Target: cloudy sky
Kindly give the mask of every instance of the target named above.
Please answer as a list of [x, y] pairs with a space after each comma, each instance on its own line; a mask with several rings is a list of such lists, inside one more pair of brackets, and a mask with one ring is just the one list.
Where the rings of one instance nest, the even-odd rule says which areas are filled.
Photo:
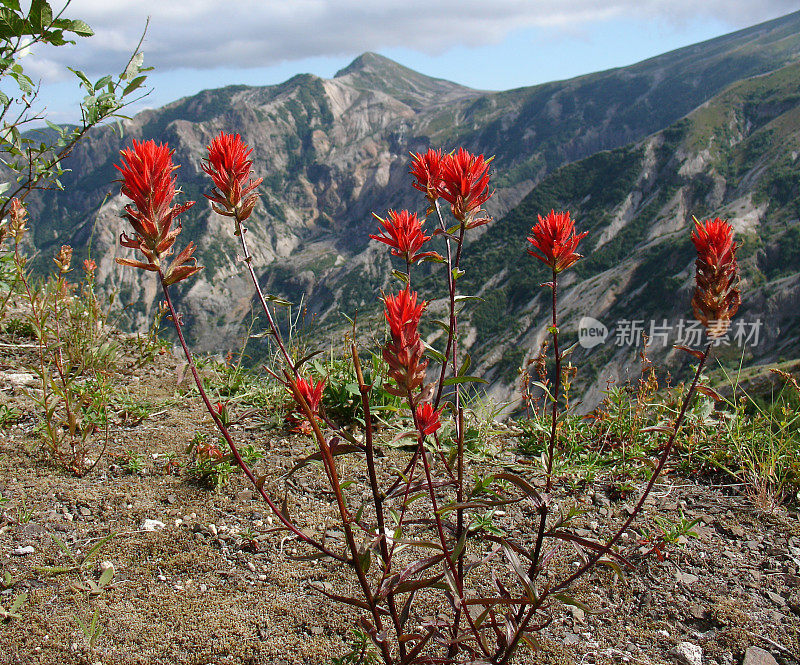
[[149, 15], [151, 23], [143, 46], [146, 64], [156, 67], [149, 80], [154, 91], [138, 107], [157, 106], [200, 90], [235, 83], [262, 85], [280, 82], [301, 71], [329, 77], [363, 51], [376, 51], [418, 71], [481, 89], [505, 89], [569, 77], [633, 62], [799, 10], [799, 0], [568, 0], [226, 0], [72, 0], [64, 16], [84, 19], [97, 34], [70, 47], [36, 50], [23, 61], [30, 74], [43, 82], [41, 96], [53, 121], [76, 120], [75, 107], [80, 95], [67, 65], [97, 77], [121, 70], [139, 39]]

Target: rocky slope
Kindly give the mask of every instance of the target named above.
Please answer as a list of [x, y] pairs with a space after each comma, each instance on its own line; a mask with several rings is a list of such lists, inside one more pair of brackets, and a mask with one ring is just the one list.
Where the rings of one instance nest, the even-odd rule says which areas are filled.
[[[729, 86], [771, 85], [777, 69], [791, 79], [800, 48], [800, 13], [622, 68], [506, 92], [483, 92], [425, 76], [375, 54], [364, 54], [330, 80], [301, 74], [280, 85], [264, 87], [232, 86], [200, 93], [124, 122], [124, 138], [107, 129], [92, 133], [70, 160], [64, 193], [48, 193], [31, 202], [35, 244], [44, 256], [65, 241], [84, 251], [89, 247], [99, 266], [98, 281], [107, 292], [117, 290], [130, 327], [143, 327], [159, 298], [151, 278], [115, 265], [122, 201], [114, 181], [118, 150], [133, 138], [167, 141], [175, 148], [183, 196], [198, 202], [185, 217], [182, 244], [193, 238], [206, 269], [179, 295], [193, 342], [207, 351], [236, 347], [251, 313], [252, 291], [236, 263], [236, 245], [225, 220], [213, 214], [201, 193], [208, 187], [200, 166], [205, 146], [220, 129], [239, 132], [254, 148], [254, 169], [265, 179], [251, 228], [256, 267], [268, 289], [297, 301], [304, 293], [310, 313], [330, 330], [344, 321], [339, 314], [372, 308], [389, 271], [384, 252], [368, 245], [372, 212], [394, 207], [422, 208], [407, 180], [408, 152], [439, 146], [449, 149], [458, 145], [496, 156], [490, 211], [498, 221], [470, 252], [494, 257], [473, 274], [472, 287], [492, 295], [471, 314], [475, 329], [469, 339], [484, 368], [493, 368], [496, 395], [506, 395], [516, 367], [541, 335], [540, 308], [532, 273], [517, 268], [520, 243], [536, 212], [570, 206], [592, 234], [588, 244], [594, 251], [573, 279], [588, 279], [588, 291], [566, 300], [571, 317], [588, 308], [580, 302], [601, 302], [598, 314], [613, 315], [661, 307], [665, 293], [649, 287], [652, 269], [682, 274], [675, 312], [682, 311], [690, 274], [684, 229], [688, 213], [716, 212], [760, 223], [771, 202], [772, 189], [755, 190], [764, 179], [756, 148], [761, 137], [772, 136], [785, 168], [787, 120], [782, 122], [791, 93], [751, 114], [755, 91], [737, 118], [726, 116], [725, 96], [714, 98]], [[780, 278], [770, 266], [786, 263], [777, 255], [787, 244], [765, 239], [761, 268], [767, 285]], [[620, 364], [607, 354], [592, 356], [590, 373]], [[788, 176], [778, 187], [790, 207], [795, 194]], [[520, 324], [497, 331], [496, 311]], [[762, 291], [764, 305], [777, 304], [775, 293]], [[792, 227], [771, 226], [761, 231], [790, 233]], [[704, 104], [690, 119], [671, 125]], [[731, 158], [747, 166], [730, 170]], [[711, 134], [691, 129], [700, 122]]]

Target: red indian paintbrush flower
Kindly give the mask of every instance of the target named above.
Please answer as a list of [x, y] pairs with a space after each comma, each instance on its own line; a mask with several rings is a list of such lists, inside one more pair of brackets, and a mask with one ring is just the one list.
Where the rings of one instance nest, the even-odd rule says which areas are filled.
[[424, 155], [419, 153], [412, 153], [412, 164], [409, 173], [415, 177], [416, 182], [412, 183], [412, 186], [425, 194], [426, 198], [432, 203], [440, 196], [442, 161], [442, 155], [441, 150], [437, 150], [429, 149]]
[[[162, 270], [161, 260], [173, 252], [172, 248], [181, 229], [180, 223], [172, 227], [178, 216], [194, 205], [193, 201], [175, 206], [171, 205], [176, 194], [173, 172], [178, 166], [172, 163], [173, 153], [166, 144], [157, 144], [153, 141], [137, 142], [134, 138], [132, 147], [121, 150], [122, 165], [115, 165], [122, 175], [121, 193], [133, 202], [124, 206], [124, 216], [135, 230], [132, 238], [123, 232], [120, 237], [120, 245], [141, 251], [148, 262], [117, 258], [118, 263], [150, 271], [158, 272]], [[201, 270], [192, 257], [195, 247], [192, 242], [174, 259], [162, 276], [163, 284], [168, 285], [177, 282]]]
[[692, 305], [695, 316], [706, 328], [709, 337], [719, 337], [726, 333], [730, 325], [730, 320], [737, 310], [741, 302], [738, 286], [738, 270], [735, 254], [737, 246], [733, 239], [733, 229], [727, 221], [717, 218], [701, 222], [695, 220], [695, 227], [691, 237], [697, 251], [696, 268], [696, 286], [692, 301]]
[[418, 328], [421, 315], [426, 305], [424, 301], [418, 304], [416, 291], [411, 291], [407, 287], [395, 296], [386, 296], [384, 300], [385, 308], [384, 314], [390, 329], [391, 341], [387, 343], [383, 350], [383, 357], [389, 366], [388, 374], [397, 384], [397, 390], [388, 385], [384, 387], [393, 394], [405, 397], [424, 382], [427, 361], [423, 361], [424, 347], [419, 334]]
[[204, 195], [211, 201], [214, 211], [225, 216], [237, 216], [239, 222], [246, 220], [251, 214], [259, 195], [252, 192], [263, 180], [263, 178], [252, 180], [252, 161], [249, 157], [253, 151], [242, 140], [239, 134], [227, 134], [222, 132], [207, 146], [208, 158], [202, 165], [203, 170], [211, 177], [215, 186], [210, 195]]
[[[439, 187], [439, 195], [450, 203], [454, 217], [463, 222], [477, 211], [492, 195], [488, 188], [489, 182], [488, 171], [491, 159], [485, 160], [483, 155], [473, 155], [461, 147], [456, 154], [443, 157], [441, 163], [441, 183]], [[478, 226], [476, 222], [469, 226]], [[478, 220], [484, 222], [489, 220]]]
[[418, 430], [424, 435], [430, 435], [437, 431], [441, 426], [440, 418], [442, 409], [435, 411], [432, 404], [425, 402], [418, 405], [416, 409], [416, 420]]
[[372, 213], [381, 226], [383, 235], [370, 235], [369, 237], [380, 242], [384, 243], [392, 248], [391, 254], [403, 258], [409, 265], [417, 262], [427, 257], [437, 256], [437, 252], [419, 252], [424, 243], [431, 238], [425, 235], [418, 217], [416, 213], [410, 213], [406, 210], [399, 211], [389, 210], [385, 220]]
[[587, 235], [587, 231], [576, 235], [574, 227], [574, 220], [571, 220], [569, 211], [556, 213], [552, 211], [545, 217], [538, 215], [538, 223], [531, 228], [532, 235], [526, 239], [534, 246], [527, 252], [542, 261], [556, 272], [560, 272], [569, 267], [583, 256], [574, 252], [580, 240]]
[[[319, 411], [321, 403], [323, 391], [326, 379], [322, 379], [315, 383], [314, 379], [307, 379], [302, 377], [297, 380], [296, 384], [297, 390], [302, 396], [312, 413], [316, 415]], [[298, 402], [302, 414], [305, 415], [305, 413]]]

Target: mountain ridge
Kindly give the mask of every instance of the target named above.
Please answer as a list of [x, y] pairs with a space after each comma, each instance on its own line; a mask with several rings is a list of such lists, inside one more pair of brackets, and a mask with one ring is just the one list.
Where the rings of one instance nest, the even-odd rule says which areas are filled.
[[[510, 228], [515, 216], [536, 214], [523, 201], [554, 187], [553, 172], [575, 190], [596, 188], [592, 205], [605, 201], [610, 208], [592, 224], [603, 243], [597, 255], [623, 262], [627, 259], [620, 233], [646, 233], [647, 205], [655, 215], [670, 201], [661, 201], [668, 188], [646, 189], [642, 184], [642, 159], [658, 162], [666, 144], [693, 156], [701, 171], [708, 162], [691, 144], [670, 139], [685, 118], [731, 87], [758, 76], [767, 77], [797, 61], [800, 50], [800, 12], [633, 65], [557, 82], [499, 92], [478, 91], [420, 74], [377, 54], [362, 54], [330, 80], [303, 73], [274, 86], [235, 86], [205, 91], [141, 113], [123, 124], [127, 137], [122, 141], [108, 129], [92, 133], [69, 160], [64, 193], [47, 192], [30, 200], [35, 246], [44, 253], [67, 241], [85, 254], [89, 238], [98, 263], [97, 284], [106, 291], [118, 290], [129, 307], [130, 327], [145, 326], [158, 298], [150, 279], [115, 265], [123, 199], [116, 193], [101, 204], [112, 183], [119, 149], [132, 138], [168, 141], [175, 150], [183, 196], [198, 202], [184, 217], [183, 241], [195, 240], [204, 270], [187, 290], [178, 294], [193, 341], [205, 351], [238, 344], [251, 309], [253, 292], [239, 271], [236, 245], [225, 220], [214, 215], [203, 195], [208, 186], [200, 165], [205, 145], [221, 130], [241, 133], [253, 148], [254, 172], [265, 180], [250, 227], [255, 267], [267, 288], [295, 300], [304, 295], [309, 311], [328, 332], [340, 326], [339, 314], [374, 309], [379, 288], [388, 286], [389, 260], [366, 239], [375, 226], [370, 212], [384, 213], [387, 208], [419, 210], [424, 207], [408, 181], [408, 153], [433, 146], [449, 149], [462, 145], [473, 151], [495, 156], [493, 182], [496, 191], [488, 206], [498, 228]], [[480, 354], [482, 367], [505, 377], [499, 384], [507, 390], [512, 361], [496, 358], [498, 350]], [[710, 120], [692, 126], [712, 128], [712, 145], [701, 135], [694, 136], [705, 151], [738, 138]], [[490, 304], [473, 312], [474, 321], [492, 322], [502, 305], [493, 293]], [[483, 283], [504, 284], [513, 266], [500, 262]], [[508, 243], [525, 240], [489, 228], [475, 247], [498, 236]], [[685, 177], [660, 168], [651, 177], [671, 179]], [[481, 347], [480, 326], [473, 325], [472, 344]], [[523, 306], [520, 293], [511, 293], [512, 307]], [[504, 308], [504, 316], [530, 311]], [[687, 212], [686, 203], [672, 208]], [[583, 265], [597, 265], [597, 256]], [[686, 173], [694, 168], [687, 157]]]

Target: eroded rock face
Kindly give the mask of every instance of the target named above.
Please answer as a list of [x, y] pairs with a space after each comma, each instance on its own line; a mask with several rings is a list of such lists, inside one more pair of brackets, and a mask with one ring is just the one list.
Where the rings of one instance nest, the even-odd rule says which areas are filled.
[[[182, 199], [197, 202], [184, 216], [179, 248], [193, 239], [204, 271], [175, 290], [192, 343], [203, 351], [224, 351], [239, 345], [250, 317], [253, 291], [237, 259], [239, 250], [228, 221], [214, 214], [202, 193], [209, 187], [201, 168], [205, 145], [221, 130], [238, 132], [253, 148], [254, 172], [264, 180], [248, 233], [255, 267], [266, 290], [306, 305], [326, 334], [341, 321], [339, 314], [374, 310], [380, 288], [388, 284], [389, 262], [385, 252], [369, 244], [367, 235], [375, 229], [371, 213], [403, 208], [422, 211], [425, 205], [408, 178], [409, 152], [460, 146], [497, 157], [493, 164], [495, 193], [487, 206], [497, 222], [473, 235], [474, 279], [463, 287], [474, 293], [506, 293], [497, 314], [513, 324], [495, 332], [481, 329], [480, 307], [469, 310], [463, 336], [481, 370], [491, 372], [493, 395], [506, 398], [512, 393], [521, 348], [534, 353], [546, 330], [546, 310], [532, 278], [519, 278], [531, 266], [523, 255], [524, 236], [538, 211], [569, 208], [592, 233], [583, 250], [620, 254], [618, 260], [576, 273], [562, 298], [566, 323], [592, 310], [597, 315], [629, 316], [637, 313], [624, 304], [648, 283], [642, 272], [647, 252], [686, 230], [687, 218], [700, 204], [733, 217], [738, 229], [761, 229], [773, 209], [750, 194], [758, 179], [720, 170], [719, 136], [673, 141], [673, 131], [644, 138], [677, 120], [737, 78], [773, 70], [795, 57], [785, 43], [800, 43], [796, 18], [776, 21], [751, 33], [746, 31], [629, 67], [567, 81], [500, 93], [478, 91], [421, 75], [374, 54], [364, 54], [330, 80], [301, 74], [280, 85], [259, 88], [240, 86], [211, 90], [141, 114], [124, 123], [124, 140], [108, 129], [93, 132], [71, 157], [64, 191], [29, 198], [34, 241], [44, 256], [64, 242], [82, 252], [90, 245], [100, 291], [117, 294], [117, 303], [125, 308], [120, 324], [136, 330], [147, 327], [161, 297], [152, 275], [117, 266], [118, 238], [126, 225], [119, 216], [124, 202], [114, 181], [118, 151], [132, 139], [166, 141], [174, 148]], [[796, 285], [790, 280], [760, 294], [764, 307], [781, 310], [796, 300]], [[764, 122], [735, 118], [724, 121], [739, 146]], [[575, 173], [563, 172], [542, 182], [553, 169], [600, 151], [643, 140], [619, 151], [590, 157]], [[619, 354], [605, 358], [591, 370], [624, 374], [628, 361]], [[690, 256], [675, 262], [680, 299], [690, 287]], [[618, 191], [607, 189], [617, 170], [628, 175]], [[483, 260], [487, 250], [502, 254], [496, 262]], [[745, 42], [753, 56], [742, 57], [739, 46]], [[676, 188], [666, 179], [683, 179]], [[591, 381], [583, 389], [598, 392]]]

